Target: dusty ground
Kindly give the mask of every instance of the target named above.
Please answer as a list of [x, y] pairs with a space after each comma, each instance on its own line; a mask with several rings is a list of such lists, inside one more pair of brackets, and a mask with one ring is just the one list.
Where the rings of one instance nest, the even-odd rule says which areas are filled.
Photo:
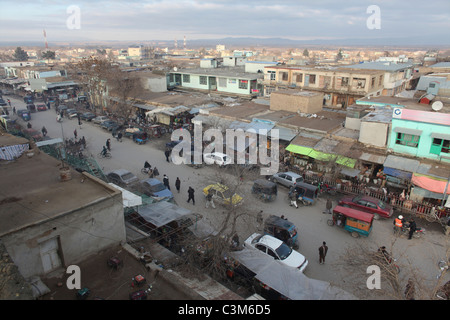
[[[148, 300], [187, 300], [191, 298], [176, 290], [165, 282], [161, 277], [154, 277], [150, 271], [147, 271], [143, 264], [137, 260], [126, 251], [118, 247], [114, 247], [88, 259], [78, 265], [81, 271], [81, 288], [88, 287], [91, 292], [87, 300], [99, 298], [107, 300], [129, 300], [129, 294], [140, 289], [148, 289], [149, 285], [153, 286], [148, 295]], [[66, 285], [66, 281], [69, 274], [63, 274], [59, 274], [47, 279], [41, 279], [51, 291], [40, 299], [45, 300], [76, 300], [76, 289], [69, 290]], [[112, 256], [116, 256], [123, 261], [123, 267], [117, 270], [112, 269], [107, 266], [107, 259]], [[132, 286], [132, 278], [139, 274], [146, 278], [147, 284], [137, 288]], [[62, 282], [62, 286], [57, 285]]]

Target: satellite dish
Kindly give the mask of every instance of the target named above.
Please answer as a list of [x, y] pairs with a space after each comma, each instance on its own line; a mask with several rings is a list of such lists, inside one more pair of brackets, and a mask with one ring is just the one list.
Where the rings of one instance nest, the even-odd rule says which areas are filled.
[[438, 111], [442, 109], [443, 107], [443, 103], [440, 101], [436, 101], [432, 103], [432, 108], [434, 111]]
[[172, 69], [176, 72], [177, 71], [177, 67], [175, 67]]

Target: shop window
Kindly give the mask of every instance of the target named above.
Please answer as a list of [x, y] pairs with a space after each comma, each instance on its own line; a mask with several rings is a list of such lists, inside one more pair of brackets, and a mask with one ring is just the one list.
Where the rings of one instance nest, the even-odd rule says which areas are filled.
[[396, 142], [396, 144], [412, 147], [417, 148], [419, 143], [420, 137], [420, 136], [410, 134], [400, 133], [401, 132], [397, 133]]
[[430, 153], [434, 154], [439, 155], [442, 153], [450, 154], [450, 140], [441, 139], [437, 138], [434, 138], [431, 146]]
[[238, 84], [239, 89], [248, 89], [248, 80], [239, 80], [239, 86]]

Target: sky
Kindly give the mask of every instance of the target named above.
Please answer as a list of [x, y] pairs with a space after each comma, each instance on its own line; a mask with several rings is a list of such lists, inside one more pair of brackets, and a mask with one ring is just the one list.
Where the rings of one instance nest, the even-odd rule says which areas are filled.
[[43, 30], [45, 29], [48, 41], [92, 41], [111, 40], [124, 41], [177, 40], [182, 42], [184, 35], [188, 39], [216, 39], [228, 37], [284, 38], [296, 40], [329, 39], [364, 39], [387, 38], [431, 38], [440, 44], [450, 44], [450, 0], [371, 0], [343, 0], [289, 0], [285, 1], [247, 0], [159, 0], [155, 1], [77, 0], [67, 1], [45, 0], [0, 0], [0, 41], [44, 41]]

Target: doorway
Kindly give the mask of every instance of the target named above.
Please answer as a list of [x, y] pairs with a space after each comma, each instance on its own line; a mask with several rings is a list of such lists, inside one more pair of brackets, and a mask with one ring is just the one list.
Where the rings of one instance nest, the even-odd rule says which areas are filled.
[[47, 273], [56, 269], [62, 266], [61, 259], [59, 255], [59, 242], [57, 237], [55, 237], [40, 243], [40, 253], [43, 266], [44, 273]]

